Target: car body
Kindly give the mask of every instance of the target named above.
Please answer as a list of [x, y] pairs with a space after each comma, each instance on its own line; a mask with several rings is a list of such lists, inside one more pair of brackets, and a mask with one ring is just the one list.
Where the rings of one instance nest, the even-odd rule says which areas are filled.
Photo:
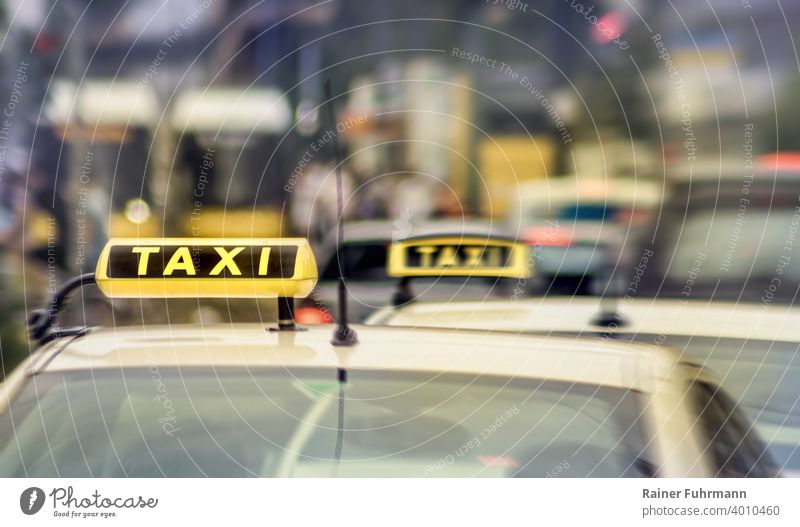
[[722, 384], [754, 422], [769, 445], [773, 456], [785, 475], [800, 476], [800, 393], [795, 382], [800, 375], [800, 310], [780, 304], [762, 305], [674, 298], [654, 299], [627, 296], [617, 299], [589, 297], [555, 297], [497, 299], [478, 302], [414, 302], [401, 307], [380, 309], [367, 322], [372, 324], [420, 327], [443, 327], [570, 336], [594, 335], [609, 339], [670, 347], [711, 369], [720, 377]]
[[762, 304], [794, 305], [800, 286], [800, 267], [793, 261], [800, 221], [800, 169], [777, 164], [775, 157], [768, 157], [749, 170], [742, 168], [711, 172], [678, 173], [669, 183], [669, 189], [660, 211], [638, 243], [628, 244], [627, 256], [614, 271], [618, 283], [627, 284], [635, 279], [636, 287], [629, 292], [632, 296], [681, 298]]
[[515, 476], [519, 477], [648, 476], [773, 476], [777, 473], [752, 426], [704, 369], [664, 347], [591, 338], [524, 336], [481, 331], [355, 326], [360, 343], [353, 347], [332, 346], [330, 326], [313, 326], [304, 331], [266, 331], [262, 325], [186, 326], [95, 328], [81, 335], [51, 340], [8, 377], [0, 389], [0, 477], [367, 476]]
[[[387, 275], [387, 251], [392, 242], [409, 237], [436, 235], [452, 235], [509, 236], [506, 227], [498, 222], [474, 219], [459, 219], [455, 220], [429, 220], [418, 226], [408, 221], [367, 221], [347, 223], [344, 227], [343, 258], [347, 268], [348, 314], [350, 320], [362, 321], [378, 308], [388, 305], [398, 287], [398, 280]], [[302, 315], [311, 317], [309, 321], [330, 321], [323, 317], [316, 317], [314, 311], [330, 312], [330, 307], [336, 305], [338, 281], [342, 269], [337, 251], [337, 233], [332, 233], [329, 240], [317, 251], [320, 273], [318, 289], [304, 305]], [[430, 300], [471, 299], [481, 299], [508, 290], [504, 281], [493, 284], [484, 280], [474, 281], [450, 278], [429, 280], [418, 280], [415, 288], [418, 295]]]
[[661, 199], [662, 185], [657, 182], [645, 180], [568, 176], [523, 183], [514, 193], [514, 201], [517, 205], [509, 216], [509, 228], [521, 232], [519, 237], [533, 247], [536, 258], [536, 278], [538, 288], [553, 293], [590, 293], [597, 288], [597, 282], [607, 278], [620, 259], [625, 245], [641, 234], [641, 229]]

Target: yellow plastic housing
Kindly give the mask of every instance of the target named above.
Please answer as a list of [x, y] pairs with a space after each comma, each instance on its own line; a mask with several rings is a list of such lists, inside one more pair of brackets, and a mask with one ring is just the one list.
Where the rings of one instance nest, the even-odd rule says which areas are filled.
[[388, 259], [388, 275], [395, 277], [443, 277], [447, 276], [528, 278], [531, 274], [533, 265], [527, 245], [510, 240], [477, 236], [454, 236], [450, 237], [430, 237], [405, 240], [393, 243], [390, 247]]
[[[95, 280], [100, 290], [109, 298], [266, 298], [287, 297], [302, 298], [309, 295], [317, 283], [318, 274], [315, 259], [308, 241], [301, 238], [263, 239], [241, 238], [118, 238], [109, 240], [100, 255], [95, 274]], [[282, 261], [274, 262], [284, 254], [294, 255], [294, 263], [287, 257], [286, 270]], [[280, 273], [273, 272], [278, 266]]]

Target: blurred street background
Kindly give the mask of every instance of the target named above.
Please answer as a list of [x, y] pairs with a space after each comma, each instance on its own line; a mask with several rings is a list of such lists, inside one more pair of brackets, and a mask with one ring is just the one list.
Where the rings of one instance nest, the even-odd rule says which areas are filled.
[[[337, 220], [332, 141], [334, 132], [343, 146], [347, 222], [383, 221], [391, 227], [388, 236], [409, 235], [430, 219], [486, 220], [538, 248], [536, 294], [600, 294], [615, 274], [627, 285], [640, 257], [637, 249], [656, 219], [665, 218], [662, 228], [686, 226], [687, 251], [674, 250], [682, 277], [702, 251], [728, 277], [741, 260], [754, 269], [747, 225], [737, 224], [735, 202], [728, 222], [717, 233], [685, 221], [687, 207], [664, 205], [665, 196], [690, 181], [712, 182], [709, 197], [724, 195], [724, 181], [734, 180], [736, 200], [747, 175], [763, 170], [795, 178], [800, 148], [800, 66], [797, 49], [800, 3], [771, 0], [548, 0], [330, 1], [181, 0], [6, 0], [0, 6], [0, 339], [4, 372], [29, 352], [25, 329], [26, 312], [41, 305], [64, 279], [93, 269], [98, 252], [110, 236], [307, 236], [320, 251], [329, 250]], [[142, 303], [115, 301], [114, 312], [89, 292], [73, 318], [108, 324], [262, 318], [271, 308], [250, 303], [179, 301]], [[776, 226], [766, 217], [751, 225], [753, 239], [763, 242], [763, 232], [776, 232], [775, 251], [781, 252], [791, 214]], [[714, 281], [714, 294], [743, 300], [744, 285]], [[323, 79], [333, 83], [336, 123], [327, 122]], [[765, 194], [769, 211], [775, 195], [790, 196], [782, 207], [791, 212], [798, 196], [774, 191]], [[731, 229], [739, 225], [737, 254], [726, 255]], [[782, 287], [792, 305], [796, 290]]]

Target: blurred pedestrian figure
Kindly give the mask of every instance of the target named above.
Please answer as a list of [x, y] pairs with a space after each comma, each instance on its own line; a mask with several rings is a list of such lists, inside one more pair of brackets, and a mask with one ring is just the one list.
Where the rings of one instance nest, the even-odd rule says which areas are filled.
[[377, 177], [365, 182], [359, 187], [355, 196], [357, 202], [355, 208], [355, 219], [362, 220], [385, 218], [389, 215], [389, 202], [395, 194], [396, 182], [392, 176], [384, 176], [382, 177]]
[[387, 204], [391, 218], [398, 218], [405, 214], [412, 217], [416, 220], [430, 218], [435, 208], [434, 197], [437, 183], [434, 179], [426, 175], [414, 173], [402, 179], [396, 186], [395, 191]]

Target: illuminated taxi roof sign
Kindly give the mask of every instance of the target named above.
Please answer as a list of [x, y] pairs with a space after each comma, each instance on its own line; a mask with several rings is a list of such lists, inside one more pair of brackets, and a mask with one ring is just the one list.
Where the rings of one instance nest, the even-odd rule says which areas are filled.
[[398, 277], [421, 277], [462, 276], [526, 278], [531, 272], [527, 245], [509, 239], [489, 238], [482, 236], [452, 236], [450, 237], [425, 237], [408, 239], [392, 244], [389, 252], [388, 275]]
[[107, 297], [138, 298], [171, 297], [207, 297], [246, 298], [307, 297], [317, 283], [317, 266], [308, 241], [298, 238], [266, 239], [151, 238], [147, 239], [112, 239], [105, 246], [98, 261], [95, 277], [98, 287]]

